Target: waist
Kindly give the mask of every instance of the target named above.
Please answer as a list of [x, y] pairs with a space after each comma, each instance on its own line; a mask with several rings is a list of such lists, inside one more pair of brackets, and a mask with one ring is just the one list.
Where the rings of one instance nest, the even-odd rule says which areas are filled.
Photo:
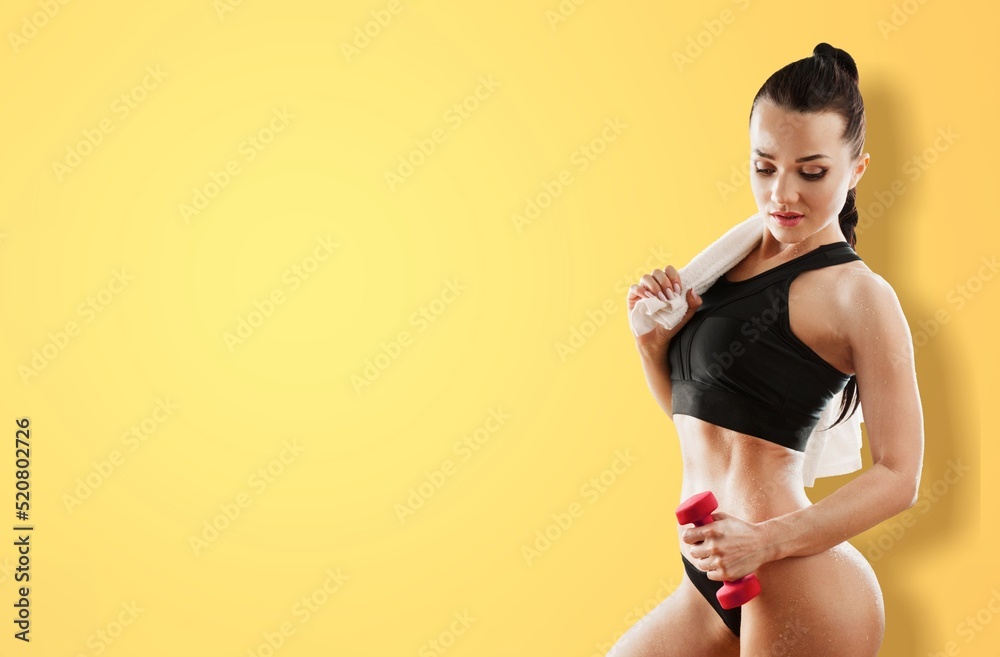
[[749, 435], [766, 437], [769, 441], [804, 453], [807, 441], [821, 414], [824, 405], [802, 404], [788, 394], [788, 382], [775, 386], [755, 386], [753, 393], [740, 394], [713, 384], [687, 379], [675, 379], [672, 372], [672, 405], [675, 413], [700, 418], [711, 424]]
[[683, 469], [683, 478], [680, 502], [697, 493], [710, 490], [718, 500], [720, 510], [751, 522], [759, 522], [809, 506], [811, 502], [805, 494], [802, 481], [803, 453], [759, 438], [714, 425], [689, 415], [675, 413], [673, 419], [680, 441]]

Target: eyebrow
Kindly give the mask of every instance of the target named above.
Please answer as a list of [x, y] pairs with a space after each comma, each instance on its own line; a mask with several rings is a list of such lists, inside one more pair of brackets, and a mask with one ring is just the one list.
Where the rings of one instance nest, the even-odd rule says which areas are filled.
[[[800, 163], [822, 158], [829, 158], [829, 156], [822, 154], [815, 154], [809, 156], [803, 157], [795, 160], [796, 163]], [[754, 149], [755, 153], [760, 156], [769, 159], [775, 159], [773, 155], [763, 152], [758, 149]]]

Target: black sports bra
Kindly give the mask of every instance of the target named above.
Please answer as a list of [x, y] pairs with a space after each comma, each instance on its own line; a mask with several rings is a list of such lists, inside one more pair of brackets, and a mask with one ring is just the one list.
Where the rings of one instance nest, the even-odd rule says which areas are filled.
[[788, 303], [790, 282], [801, 272], [861, 259], [847, 241], [840, 241], [823, 245], [745, 280], [729, 281], [722, 276], [702, 295], [703, 303], [671, 341], [668, 348], [673, 412], [693, 416], [714, 424], [760, 438], [799, 451], [804, 451], [808, 439], [828, 402], [844, 388], [851, 376], [836, 369], [792, 333], [789, 322]]

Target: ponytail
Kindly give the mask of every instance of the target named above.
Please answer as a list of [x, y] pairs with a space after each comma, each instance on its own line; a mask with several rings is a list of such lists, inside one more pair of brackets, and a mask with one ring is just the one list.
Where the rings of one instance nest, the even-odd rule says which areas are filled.
[[855, 249], [857, 238], [855, 229], [858, 223], [859, 215], [855, 204], [856, 198], [856, 186], [848, 190], [846, 201], [839, 214], [839, 221], [841, 229], [846, 239], [850, 244]]

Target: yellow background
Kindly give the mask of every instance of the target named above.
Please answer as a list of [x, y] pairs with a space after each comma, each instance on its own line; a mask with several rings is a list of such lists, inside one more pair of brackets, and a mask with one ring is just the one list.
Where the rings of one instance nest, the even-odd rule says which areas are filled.
[[[1000, 618], [968, 637], [960, 624], [987, 606], [1000, 581], [995, 557], [998, 449], [995, 438], [997, 282], [980, 275], [981, 258], [997, 257], [999, 224], [988, 196], [996, 191], [997, 7], [966, 2], [563, 2], [503, 2], [162, 2], [11, 0], [0, 9], [3, 160], [0, 178], [1, 414], [7, 437], [0, 465], [0, 591], [3, 655], [268, 655], [268, 636], [280, 655], [434, 655], [430, 642], [442, 641], [448, 655], [596, 655], [681, 581], [673, 515], [681, 479], [676, 434], [645, 385], [625, 311], [625, 287], [656, 266], [683, 264], [709, 241], [756, 210], [746, 177], [749, 102], [768, 75], [825, 40], [855, 56], [867, 105], [869, 168], [859, 188], [859, 254], [896, 289], [914, 333], [927, 439], [924, 485], [944, 481], [951, 460], [971, 467], [902, 533], [892, 520], [851, 540], [864, 553], [887, 547], [873, 562], [888, 608], [883, 655], [933, 655], [954, 641], [961, 655], [996, 655]], [[31, 643], [14, 640], [14, 420], [31, 419]], [[522, 549], [575, 502], [583, 512], [530, 564]], [[512, 219], [565, 172], [566, 183], [528, 225]], [[587, 481], [614, 466], [613, 484], [592, 497]], [[197, 190], [214, 195], [202, 212], [184, 215]], [[242, 319], [256, 323], [244, 342], [226, 344]], [[191, 544], [214, 521], [225, 528], [198, 549]], [[809, 492], [815, 501], [844, 481], [830, 478]], [[955, 294], [972, 280], [976, 290], [959, 308]], [[958, 135], [946, 148], [934, 148], [940, 129]], [[579, 148], [603, 150], [583, 167]], [[323, 602], [305, 615], [302, 597]], [[455, 446], [479, 435], [476, 451]], [[927, 165], [914, 180], [912, 157]], [[575, 330], [587, 337], [567, 352]], [[623, 472], [618, 454], [635, 457]]]

